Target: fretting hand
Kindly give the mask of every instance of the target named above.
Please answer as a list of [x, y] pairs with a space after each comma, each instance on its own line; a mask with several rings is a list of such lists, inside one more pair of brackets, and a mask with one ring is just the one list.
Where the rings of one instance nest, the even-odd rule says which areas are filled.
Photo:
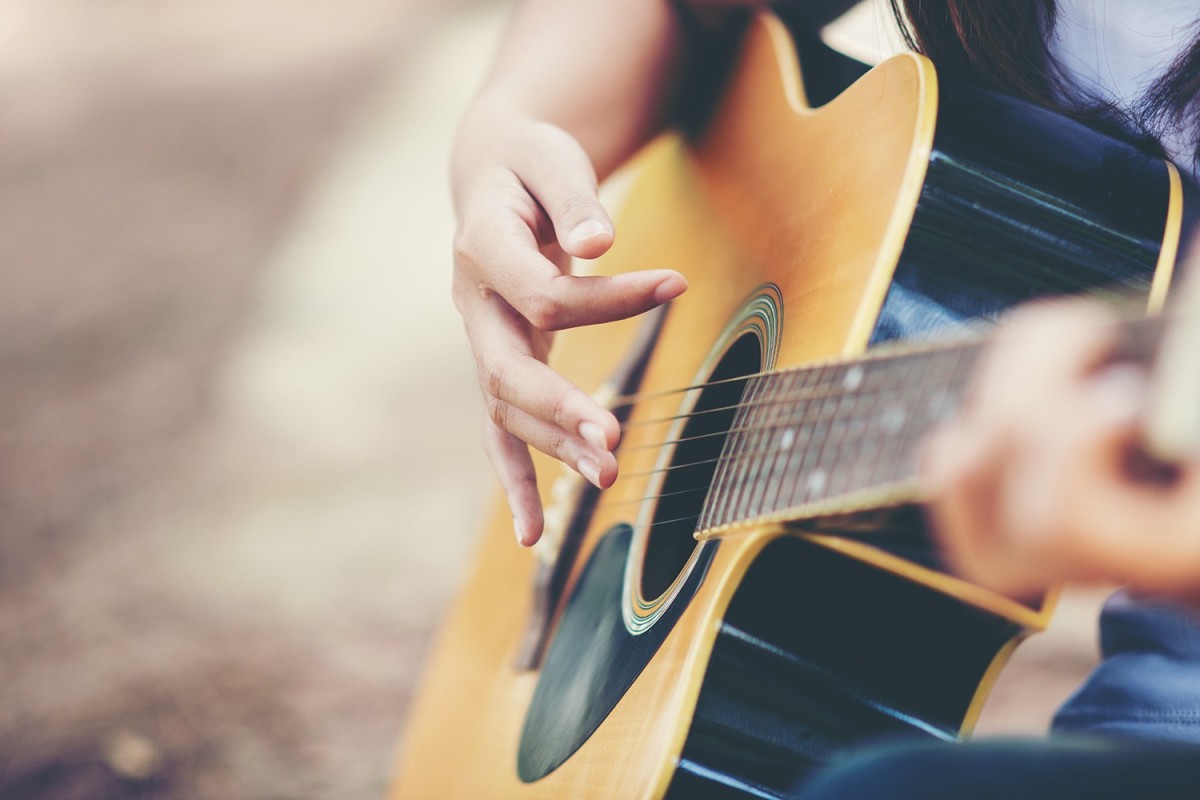
[[924, 472], [933, 494], [929, 514], [951, 565], [965, 577], [1012, 596], [1028, 595], [1060, 581], [1127, 583], [1148, 591], [1190, 596], [1200, 592], [1200, 467], [1193, 463], [1148, 471], [1140, 447], [1148, 374], [1132, 365], [1110, 365], [1117, 325], [1101, 307], [1087, 302], [1042, 303], [1020, 311], [1005, 325], [987, 353], [958, 415], [933, 435], [927, 447]]

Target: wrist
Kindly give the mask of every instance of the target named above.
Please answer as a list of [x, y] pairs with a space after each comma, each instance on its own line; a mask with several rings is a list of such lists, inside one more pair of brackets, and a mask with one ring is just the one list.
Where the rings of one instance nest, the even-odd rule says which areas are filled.
[[521, 127], [535, 122], [523, 112], [512, 99], [501, 92], [485, 91], [479, 93], [467, 108], [459, 122], [452, 145], [450, 168], [451, 186], [456, 206], [460, 206], [477, 176], [491, 166], [504, 166], [506, 160], [503, 156], [505, 144], [515, 136]]

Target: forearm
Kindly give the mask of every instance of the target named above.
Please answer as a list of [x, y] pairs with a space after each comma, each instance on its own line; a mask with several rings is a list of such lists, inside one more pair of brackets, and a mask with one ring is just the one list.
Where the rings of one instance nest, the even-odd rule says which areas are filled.
[[461, 150], [483, 149], [484, 145], [474, 139], [487, 136], [492, 117], [515, 111], [527, 117], [557, 125], [575, 137], [585, 149], [601, 178], [623, 162], [662, 125], [668, 104], [667, 97], [679, 71], [683, 48], [681, 28], [674, 6], [666, 0], [525, 0], [514, 14], [488, 76], [467, 113], [461, 132], [455, 179], [456, 185], [472, 159]]
[[530, 446], [571, 467], [595, 486], [606, 489], [616, 479], [617, 465], [612, 450], [621, 436], [617, 417], [545, 364], [552, 331], [628, 318], [672, 300], [687, 289], [685, 276], [668, 268], [629, 271], [610, 276], [572, 275], [568, 258], [595, 259], [607, 252], [615, 239], [614, 225], [598, 198], [597, 182], [623, 162], [691, 99], [675, 89], [690, 84], [701, 99], [714, 96], [705, 82], [688, 81], [692, 77], [720, 77], [722, 62], [708, 59], [737, 28], [723, 24], [730, 7], [760, 5], [750, 0], [688, 0], [696, 8], [680, 12], [671, 0], [525, 0], [514, 15], [486, 80], [460, 124], [452, 159], [452, 182], [458, 221], [454, 244], [454, 296], [475, 356], [489, 418], [484, 427], [485, 446], [514, 516], [514, 531], [520, 544], [533, 545], [542, 533], [543, 515]]

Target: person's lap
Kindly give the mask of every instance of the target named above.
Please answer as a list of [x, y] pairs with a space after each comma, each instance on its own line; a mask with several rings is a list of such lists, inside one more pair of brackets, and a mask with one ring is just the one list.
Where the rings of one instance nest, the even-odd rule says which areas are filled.
[[1053, 736], [1045, 740], [1005, 740], [964, 744], [896, 743], [874, 747], [825, 771], [794, 791], [797, 800], [1104, 800], [1191, 800], [1200, 796], [1200, 622], [1192, 614], [1166, 603], [1134, 599], [1120, 592], [1107, 603], [1100, 622], [1103, 662], [1056, 716]]
[[796, 791], [795, 800], [1067, 800], [1193, 800], [1200, 795], [1200, 747], [1184, 744], [1078, 737], [1064, 737], [1045, 740], [1004, 740], [957, 745], [934, 743], [882, 745], [827, 770]]

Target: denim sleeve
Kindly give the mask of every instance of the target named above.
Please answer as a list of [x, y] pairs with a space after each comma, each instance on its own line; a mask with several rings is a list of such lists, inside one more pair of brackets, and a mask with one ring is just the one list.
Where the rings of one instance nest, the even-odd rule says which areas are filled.
[[1160, 600], [1138, 600], [1120, 591], [1107, 601], [1100, 619], [1100, 640], [1103, 660], [1077, 692], [1059, 710], [1053, 724], [1053, 732], [1085, 733], [1200, 744], [1200, 617]]

